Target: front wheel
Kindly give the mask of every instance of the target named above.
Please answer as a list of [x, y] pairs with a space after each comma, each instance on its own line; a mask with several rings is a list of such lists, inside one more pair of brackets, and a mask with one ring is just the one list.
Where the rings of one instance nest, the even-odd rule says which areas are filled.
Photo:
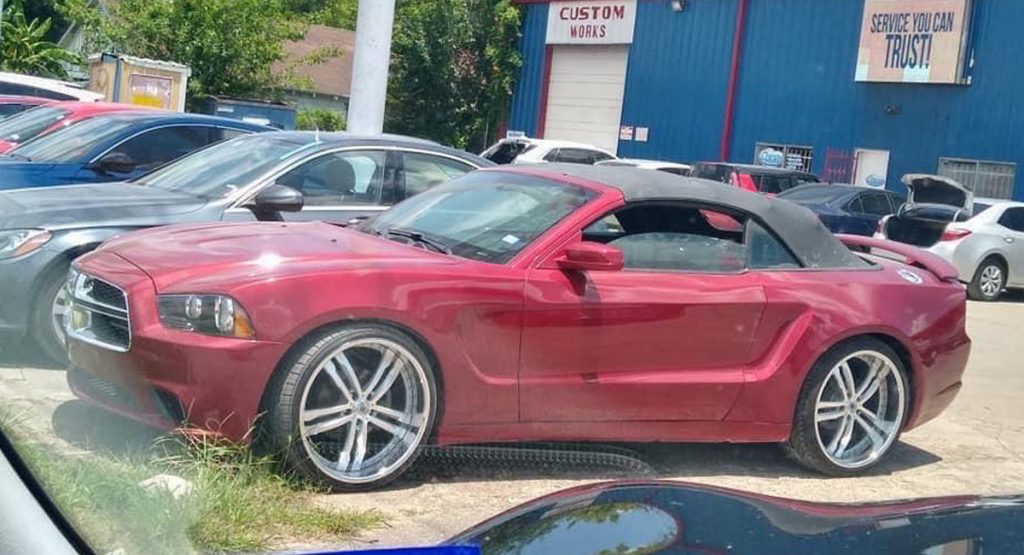
[[898, 439], [908, 411], [909, 389], [905, 366], [889, 346], [878, 340], [866, 338], [844, 343], [825, 354], [815, 365], [805, 383], [798, 400], [792, 434], [785, 446], [788, 453], [802, 465], [828, 475], [839, 476], [857, 475], [878, 463]]
[[997, 300], [1005, 286], [1006, 276], [1006, 268], [999, 259], [990, 257], [986, 259], [980, 264], [967, 288], [969, 299], [990, 302]]
[[288, 465], [306, 477], [338, 491], [363, 491], [380, 487], [397, 478], [414, 462], [426, 443], [434, 424], [438, 401], [432, 365], [422, 349], [404, 334], [385, 326], [363, 325], [338, 329], [321, 336], [304, 349], [293, 363], [280, 370], [284, 373], [271, 394], [269, 419], [272, 442], [284, 448]]
[[47, 274], [38, 290], [32, 314], [32, 336], [38, 346], [52, 362], [62, 365], [67, 362], [66, 339], [64, 328], [64, 316], [67, 309], [68, 299], [67, 290], [65, 286], [68, 266], [63, 265]]

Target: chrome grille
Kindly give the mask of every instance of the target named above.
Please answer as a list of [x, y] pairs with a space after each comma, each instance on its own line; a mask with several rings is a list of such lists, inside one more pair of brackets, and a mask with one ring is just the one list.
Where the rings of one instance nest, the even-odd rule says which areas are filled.
[[68, 281], [70, 303], [65, 318], [65, 329], [69, 336], [87, 343], [119, 352], [125, 352], [129, 350], [131, 343], [130, 321], [126, 294], [118, 286], [72, 269]]

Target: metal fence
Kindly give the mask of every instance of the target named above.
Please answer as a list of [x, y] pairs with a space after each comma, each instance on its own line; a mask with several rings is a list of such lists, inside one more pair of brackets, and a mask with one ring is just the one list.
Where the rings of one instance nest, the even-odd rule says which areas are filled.
[[1012, 163], [997, 162], [951, 158], [940, 158], [939, 162], [938, 175], [949, 177], [963, 184], [975, 193], [975, 197], [1008, 199], [1012, 199], [1014, 195], [1016, 164]]

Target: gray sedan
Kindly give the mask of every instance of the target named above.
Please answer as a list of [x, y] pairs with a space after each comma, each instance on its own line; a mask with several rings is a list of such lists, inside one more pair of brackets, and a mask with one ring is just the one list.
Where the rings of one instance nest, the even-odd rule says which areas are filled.
[[5, 295], [0, 300], [0, 332], [6, 345], [29, 332], [51, 359], [63, 360], [64, 281], [70, 261], [111, 237], [147, 227], [186, 222], [277, 220], [293, 221], [320, 220], [343, 222], [376, 214], [403, 199], [491, 163], [479, 157], [423, 140], [394, 136], [359, 137], [346, 134], [315, 134], [311, 132], [278, 132], [241, 137], [206, 148], [133, 181], [0, 192], [0, 281]]

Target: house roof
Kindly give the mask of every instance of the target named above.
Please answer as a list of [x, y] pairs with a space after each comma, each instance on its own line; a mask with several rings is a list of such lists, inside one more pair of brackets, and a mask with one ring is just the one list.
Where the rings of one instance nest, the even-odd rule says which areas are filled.
[[[284, 42], [285, 60], [274, 65], [274, 72], [283, 72], [290, 64], [297, 75], [310, 78], [313, 83], [313, 92], [320, 94], [346, 97], [350, 96], [350, 89], [356, 32], [322, 25], [310, 25], [304, 40]], [[342, 54], [315, 65], [296, 63], [321, 48], [334, 46], [342, 49]]]

